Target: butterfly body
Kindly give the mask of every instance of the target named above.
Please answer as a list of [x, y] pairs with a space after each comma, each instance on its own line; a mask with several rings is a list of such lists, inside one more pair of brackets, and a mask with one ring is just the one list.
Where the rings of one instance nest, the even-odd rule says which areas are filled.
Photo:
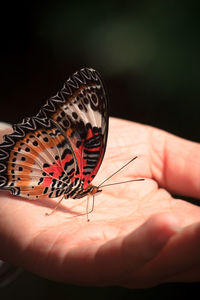
[[56, 96], [50, 98], [35, 117], [25, 118], [21, 124], [13, 125], [13, 133], [5, 136], [4, 141], [0, 146], [0, 188], [10, 190], [13, 195], [24, 197], [29, 199], [46, 198], [53, 198], [60, 197], [78, 199], [83, 197], [88, 194], [93, 194], [99, 191], [97, 187], [93, 186], [91, 183], [97, 172], [102, 162], [106, 147], [108, 127], [108, 117], [107, 100], [102, 82], [98, 73], [92, 69], [85, 68], [75, 73], [67, 80], [62, 89], [58, 92]]

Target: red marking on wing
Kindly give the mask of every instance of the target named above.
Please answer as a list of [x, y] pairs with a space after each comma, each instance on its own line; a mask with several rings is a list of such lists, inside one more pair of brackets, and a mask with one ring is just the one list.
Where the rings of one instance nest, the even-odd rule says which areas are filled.
[[[44, 170], [47, 174], [47, 175], [44, 179], [44, 180], [41, 185], [42, 186], [50, 186], [52, 182], [52, 179], [56, 179], [59, 180], [59, 178], [62, 174], [64, 171], [64, 169], [65, 163], [69, 162], [73, 158], [71, 154], [67, 154], [65, 158], [62, 160], [57, 160], [56, 164], [52, 164], [51, 166], [44, 168]], [[73, 182], [75, 178], [73, 177], [72, 176], [71, 182]], [[53, 173], [53, 175], [48, 175], [49, 173]]]
[[[99, 150], [100, 152], [99, 158], [96, 166], [91, 173], [87, 175], [83, 175], [83, 176], [85, 179], [84, 183], [83, 188], [86, 189], [97, 173], [100, 167], [102, 159], [103, 152], [103, 148], [102, 145], [100, 146], [99, 147], [94, 149], [94, 151], [95, 151]], [[83, 166], [86, 166], [87, 164], [86, 160], [83, 160]], [[88, 184], [88, 180], [90, 181]], [[90, 149], [91, 150], [92, 152], [92, 149]]]
[[[77, 160], [80, 169], [80, 173], [79, 177], [84, 180], [83, 188], [86, 189], [97, 173], [100, 167], [103, 155], [103, 138], [101, 144], [99, 147], [91, 148], [90, 149], [91, 153], [93, 151], [99, 151], [99, 158], [96, 165], [90, 174], [84, 175], [83, 172], [85, 166], [87, 166], [87, 159], [86, 161], [83, 157], [83, 154], [85, 147], [83, 146], [84, 142], [84, 140], [82, 140], [82, 143], [78, 150], [76, 147], [74, 150]], [[96, 135], [98, 135], [98, 133], [93, 134], [92, 130], [90, 129], [89, 128], [86, 140], [91, 138]]]
[[95, 135], [96, 135], [98, 134], [93, 134], [92, 129], [91, 131], [91, 127], [90, 129], [89, 127], [86, 140], [91, 138]]

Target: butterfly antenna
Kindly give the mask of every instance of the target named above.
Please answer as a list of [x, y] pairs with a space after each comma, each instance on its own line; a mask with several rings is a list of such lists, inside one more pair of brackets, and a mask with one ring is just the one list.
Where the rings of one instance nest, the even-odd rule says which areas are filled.
[[107, 181], [112, 177], [119, 172], [133, 161], [138, 157], [136, 156], [133, 158], [120, 168], [115, 172], [105, 179], [98, 187], [99, 188], [100, 187]]
[[135, 179], [119, 182], [109, 184], [103, 185], [100, 187], [105, 187], [115, 185], [122, 184], [123, 183], [127, 183], [135, 181], [143, 181], [146, 179], [142, 178], [138, 178], [140, 179]]

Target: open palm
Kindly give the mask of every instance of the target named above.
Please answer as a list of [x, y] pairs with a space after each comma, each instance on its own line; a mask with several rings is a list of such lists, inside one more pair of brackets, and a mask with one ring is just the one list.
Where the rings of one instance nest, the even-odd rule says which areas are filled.
[[150, 127], [118, 119], [111, 119], [106, 154], [101, 167], [94, 181], [98, 185], [109, 176], [135, 156], [139, 157], [110, 179], [106, 184], [125, 181], [138, 178], [144, 178], [145, 180], [104, 187], [102, 192], [96, 196], [94, 209], [90, 215], [90, 222], [87, 222], [86, 211], [86, 199], [76, 200], [64, 200], [52, 215], [46, 216], [57, 203], [53, 199], [32, 201], [12, 196], [7, 192], [0, 192], [0, 258], [14, 264], [25, 268], [42, 276], [55, 280], [80, 284], [100, 285], [115, 284], [131, 287], [145, 287], [168, 281], [200, 280], [200, 259], [198, 254], [200, 243], [200, 225], [196, 222], [200, 221], [200, 207], [191, 204], [179, 199], [174, 199], [168, 191], [184, 195], [200, 198], [200, 188], [199, 184], [200, 172], [200, 148], [198, 144], [187, 141]]

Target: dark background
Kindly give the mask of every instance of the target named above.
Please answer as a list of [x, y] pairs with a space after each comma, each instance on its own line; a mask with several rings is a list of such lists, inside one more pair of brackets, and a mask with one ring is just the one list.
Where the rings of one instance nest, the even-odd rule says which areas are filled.
[[[48, 97], [54, 95], [71, 73], [83, 67], [88, 66], [96, 69], [103, 75], [110, 101], [110, 115], [117, 117], [124, 118], [158, 127], [171, 132], [185, 138], [199, 142], [200, 117], [199, 119], [200, 105], [200, 9], [198, 1], [158, 1], [154, 0], [126, 1], [121, 2], [104, 0], [98, 1], [43, 1], [39, 3], [33, 0], [25, 2], [21, 1], [9, 2], [1, 9], [0, 39], [1, 43], [0, 52], [1, 65], [0, 96], [0, 120], [12, 123], [20, 122], [23, 117], [36, 114], [40, 107]], [[117, 299], [132, 297], [136, 299], [159, 296], [165, 299], [176, 293], [180, 297], [199, 288], [199, 284], [170, 284], [148, 290], [131, 291], [119, 288], [91, 288], [75, 287], [51, 282], [26, 272], [21, 275], [14, 283], [1, 291], [3, 299], [18, 294], [22, 297], [32, 299], [36, 298], [43, 299], [45, 295], [50, 299], [68, 299], [85, 296], [89, 299], [95, 297], [107, 299], [113, 297]]]
[[132, 2], [124, 0], [123, 2], [102, 0], [97, 2], [87, 0], [83, 1], [40, 1], [28, 1], [24, 5], [21, 1], [9, 2], [1, 11], [1, 72], [0, 121], [19, 122], [25, 116], [34, 115], [47, 98], [54, 95], [71, 73], [85, 66], [90, 66], [97, 69], [102, 75], [106, 84], [110, 100], [110, 115], [137, 121], [159, 127], [189, 139], [199, 141], [200, 81], [200, 11], [198, 1], [149, 1], [141, 0]]

